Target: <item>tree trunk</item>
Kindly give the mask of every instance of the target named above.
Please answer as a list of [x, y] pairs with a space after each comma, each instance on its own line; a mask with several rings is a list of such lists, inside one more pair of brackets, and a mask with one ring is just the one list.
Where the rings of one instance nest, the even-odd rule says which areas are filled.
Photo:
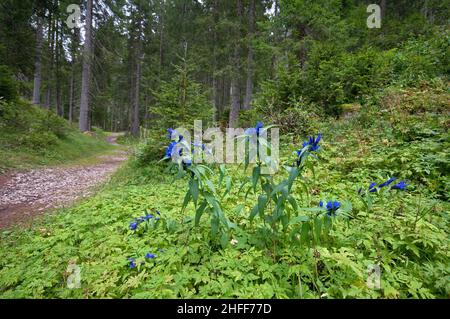
[[71, 41], [71, 70], [69, 88], [70, 86], [69, 97], [69, 122], [73, 122], [74, 118], [74, 114], [75, 112], [74, 107], [75, 103], [74, 99], [75, 95], [75, 81], [74, 83], [75, 74], [76, 58], [77, 60], [76, 54], [77, 48], [79, 41], [79, 35], [78, 28], [77, 30], [76, 28], [72, 30]]
[[235, 127], [238, 121], [240, 106], [240, 73], [241, 69], [240, 64], [240, 40], [241, 34], [240, 30], [241, 26], [242, 10], [242, 0], [237, 0], [237, 23], [235, 27], [236, 31], [235, 32], [235, 44], [233, 56], [233, 70], [231, 76], [231, 93], [230, 91], [231, 98], [231, 102], [229, 118], [229, 127]]
[[253, 81], [253, 61], [254, 57], [253, 46], [253, 41], [255, 29], [255, 0], [250, 0], [249, 15], [249, 38], [248, 45], [247, 68], [247, 74], [246, 89], [246, 93], [244, 101], [244, 109], [250, 109], [252, 101], [254, 84]]
[[80, 131], [84, 132], [89, 130], [88, 118], [89, 112], [89, 91], [91, 72], [91, 55], [92, 47], [91, 49], [92, 26], [92, 0], [86, 0], [87, 7], [86, 20], [85, 35], [85, 39], [83, 57], [82, 77], [81, 90], [80, 106], [79, 127]]
[[46, 70], [46, 87], [45, 102], [45, 106], [44, 104], [45, 109], [50, 109], [51, 99], [51, 88], [52, 76], [53, 54], [53, 36], [52, 36], [54, 31], [53, 22], [53, 13], [51, 12], [49, 13], [48, 32], [48, 36], [47, 34], [48, 39], [49, 49], [48, 60], [48, 64]]
[[216, 122], [218, 121], [220, 114], [219, 115], [218, 98], [218, 83], [217, 76], [216, 71], [217, 73], [217, 33], [216, 26], [218, 22], [219, 16], [218, 18], [217, 5], [217, 0], [214, 0], [213, 5], [213, 17], [214, 25], [212, 26], [213, 32], [213, 58], [212, 81], [212, 88], [213, 92], [212, 96], [213, 112], [213, 121]]
[[160, 32], [159, 55], [159, 71], [158, 69], [159, 78], [161, 81], [163, 64], [164, 52], [163, 46], [164, 36], [164, 11], [165, 13], [164, 6], [164, 1], [162, 2], [160, 10], [161, 10], [160, 15], [160, 22], [159, 20], [160, 26]]
[[60, 77], [61, 60], [61, 56], [62, 36], [61, 31], [59, 27], [59, 21], [56, 21], [56, 26], [55, 49], [55, 56], [56, 66], [55, 70], [56, 88], [56, 112], [59, 116], [63, 117], [63, 110], [62, 101]]
[[132, 124], [131, 122], [131, 134], [136, 137], [139, 137], [140, 129], [139, 117], [140, 105], [140, 89], [141, 67], [141, 44], [142, 28], [142, 24], [139, 18], [137, 22], [138, 24], [138, 32], [136, 37], [135, 56], [135, 65], [136, 67], [133, 97]]
[[33, 104], [38, 105], [40, 104], [40, 99], [41, 77], [41, 61], [42, 53], [43, 31], [43, 23], [42, 18], [38, 12], [37, 20], [36, 41], [35, 69], [34, 77], [33, 100]]
[[381, 16], [382, 20], [384, 18], [386, 14], [387, 5], [386, 1], [388, 0], [381, 0], [380, 8], [381, 10]]
[[73, 108], [74, 100], [73, 102], [74, 96], [74, 61], [72, 60], [71, 72], [69, 90], [69, 111], [68, 118], [70, 123], [72, 123], [73, 119]]

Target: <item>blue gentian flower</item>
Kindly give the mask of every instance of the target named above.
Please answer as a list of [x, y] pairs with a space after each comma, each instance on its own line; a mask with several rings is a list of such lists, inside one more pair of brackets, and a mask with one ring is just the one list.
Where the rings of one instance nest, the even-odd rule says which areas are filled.
[[158, 215], [161, 215], [159, 211], [157, 209], [156, 212]]
[[369, 192], [375, 192], [377, 191], [376, 184], [377, 183], [373, 182], [369, 185], [368, 191], [369, 189]]
[[[341, 204], [340, 202], [336, 201], [329, 201], [326, 203], [327, 215], [329, 216], [334, 215], [339, 208], [340, 208]], [[319, 201], [319, 206], [322, 207], [324, 206], [324, 204], [321, 199], [320, 203]]]
[[147, 253], [145, 256], [145, 258], [150, 259], [152, 259], [156, 257], [155, 255], [151, 253]]
[[249, 140], [249, 137], [252, 136], [252, 137], [254, 136], [259, 137], [262, 131], [263, 127], [263, 123], [260, 121], [258, 121], [255, 127], [249, 128], [244, 131], [244, 134], [247, 135], [247, 140]]
[[[177, 131], [171, 128], [169, 128], [167, 129], [168, 133], [168, 138], [172, 140], [175, 140], [175, 138], [177, 135], [178, 134]], [[178, 135], [178, 142], [182, 141], [183, 140], [183, 136], [182, 135]]]
[[135, 222], [131, 222], [129, 226], [130, 230], [136, 231], [134, 230], [136, 230], [138, 226], [138, 222], [136, 220]]
[[134, 258], [128, 258], [129, 264], [129, 268], [132, 269], [136, 267], [136, 262]]
[[258, 121], [255, 128], [257, 136], [259, 136], [262, 128], [263, 128], [263, 123], [260, 121]]
[[172, 136], [175, 132], [176, 131], [171, 128], [169, 128], [167, 129], [168, 133], [168, 138], [171, 139], [172, 139]]
[[315, 136], [310, 136], [308, 140], [302, 143], [302, 148], [296, 151], [297, 157], [297, 167], [300, 166], [302, 157], [303, 157], [306, 152], [307, 151], [314, 152], [319, 150], [320, 148], [321, 147], [317, 144], [320, 142], [321, 138], [321, 134], [318, 134], [317, 138], [313, 137]]
[[397, 178], [393, 177], [389, 179], [385, 182], [379, 185], [380, 188], [390, 185], [392, 182], [396, 180], [396, 179]]
[[166, 149], [165, 156], [165, 157], [170, 158], [172, 155], [173, 149], [177, 143], [176, 141], [172, 141], [167, 147]]
[[152, 219], [154, 216], [151, 214], [147, 214], [141, 218], [143, 219], [141, 220], [146, 221]]
[[407, 186], [406, 182], [404, 181], [400, 181], [400, 182], [392, 186], [391, 189], [405, 190]]
[[316, 139], [314, 139], [314, 136], [310, 136], [309, 143], [309, 145], [311, 146], [310, 150], [312, 151], [316, 151], [319, 150], [320, 146], [317, 144], [320, 142], [321, 138], [321, 134], [319, 133]]

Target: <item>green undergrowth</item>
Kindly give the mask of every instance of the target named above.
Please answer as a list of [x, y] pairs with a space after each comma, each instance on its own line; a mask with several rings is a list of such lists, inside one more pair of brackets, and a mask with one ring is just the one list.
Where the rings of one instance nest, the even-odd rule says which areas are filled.
[[25, 101], [18, 100], [11, 102], [0, 101], [0, 174], [10, 170], [20, 170], [38, 166], [71, 163], [78, 161], [84, 162], [87, 158], [115, 149], [106, 142], [107, 133], [95, 128], [88, 134], [79, 133], [77, 127], [51, 112], [35, 107]]
[[[442, 88], [424, 87], [411, 89], [387, 91], [349, 119], [328, 119], [317, 123], [323, 135], [310, 184], [307, 192], [298, 185], [291, 191], [301, 207], [316, 207], [321, 198], [334, 198], [352, 203], [350, 218], [335, 218], [330, 232], [311, 246], [286, 240], [285, 234], [281, 234], [274, 246], [267, 246], [262, 221], [249, 219], [249, 213], [258, 196], [252, 193], [246, 198], [237, 191], [243, 178], [242, 167], [226, 166], [233, 181], [231, 190], [221, 201], [224, 213], [236, 227], [231, 230], [231, 242], [217, 243], [211, 239], [211, 228], [206, 216], [201, 217], [199, 226], [194, 226], [195, 209], [191, 203], [183, 214], [180, 209], [186, 189], [186, 180], [173, 181], [174, 176], [165, 170], [164, 164], [149, 160], [145, 164], [134, 159], [116, 173], [109, 184], [104, 186], [98, 194], [75, 206], [37, 219], [29, 229], [18, 227], [0, 232], [0, 298], [302, 298], [446, 298], [450, 297], [449, 274], [449, 178], [448, 91]], [[408, 181], [408, 190], [374, 194], [371, 209], [367, 209], [357, 191], [374, 181], [381, 182], [392, 176]], [[305, 137], [282, 137], [281, 159], [286, 162]], [[129, 229], [130, 222], [146, 213], [155, 215], [160, 212], [159, 220], [139, 227], [136, 232]], [[68, 269], [69, 264], [80, 267], [81, 288], [67, 289], [72, 274]], [[369, 271], [373, 265], [379, 265], [381, 270], [380, 288], [367, 285]], [[128, 258], [134, 258], [137, 266], [131, 269]], [[144, 258], [150, 252], [154, 258]], [[217, 176], [211, 180], [218, 185]]]

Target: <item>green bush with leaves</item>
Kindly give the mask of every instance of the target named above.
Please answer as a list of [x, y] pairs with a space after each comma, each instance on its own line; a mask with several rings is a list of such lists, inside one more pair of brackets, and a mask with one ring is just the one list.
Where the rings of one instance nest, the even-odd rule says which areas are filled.
[[187, 128], [192, 128], [195, 120], [202, 120], [204, 124], [211, 123], [213, 118], [212, 107], [207, 94], [200, 84], [195, 82], [190, 76], [190, 67], [184, 59], [182, 66], [175, 66], [176, 70], [175, 76], [168, 82], [163, 82], [157, 91], [154, 92], [156, 102], [150, 111], [156, 116], [156, 122], [158, 127], [176, 127], [181, 126]]
[[17, 99], [19, 95], [18, 94], [18, 85], [14, 78], [13, 79], [12, 73], [8, 68], [7, 66], [1, 65], [0, 66], [0, 100], [13, 101]]

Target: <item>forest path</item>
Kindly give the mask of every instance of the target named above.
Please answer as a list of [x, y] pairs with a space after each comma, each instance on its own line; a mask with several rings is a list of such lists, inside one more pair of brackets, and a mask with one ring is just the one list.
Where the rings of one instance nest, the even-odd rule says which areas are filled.
[[[128, 159], [128, 154], [124, 148], [119, 148], [105, 154], [96, 156], [95, 163], [72, 166], [62, 166], [34, 169], [22, 172], [14, 172], [0, 177], [0, 229], [9, 227], [19, 223], [30, 222], [33, 217], [41, 214], [48, 210], [70, 206], [76, 201], [89, 196], [93, 193], [95, 186], [104, 182], [119, 168], [122, 163]], [[117, 145], [117, 137], [121, 136], [121, 133], [112, 133], [107, 138], [108, 144]]]

